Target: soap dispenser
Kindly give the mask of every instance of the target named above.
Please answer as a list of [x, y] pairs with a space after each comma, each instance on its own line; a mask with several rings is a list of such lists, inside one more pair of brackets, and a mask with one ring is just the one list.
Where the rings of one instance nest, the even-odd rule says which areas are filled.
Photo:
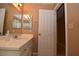
[[6, 38], [8, 39], [5, 40], [10, 40], [10, 36], [9, 29], [6, 34]]

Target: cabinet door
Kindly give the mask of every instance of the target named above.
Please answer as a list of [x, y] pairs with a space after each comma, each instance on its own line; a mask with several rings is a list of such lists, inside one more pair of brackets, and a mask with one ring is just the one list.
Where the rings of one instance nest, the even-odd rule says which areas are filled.
[[28, 52], [27, 49], [24, 49], [24, 50], [21, 55], [24, 56], [28, 56]]
[[29, 45], [27, 49], [28, 56], [31, 56], [32, 54], [32, 45]]
[[30, 45], [28, 45], [24, 50], [21, 55], [24, 56], [31, 56], [32, 54], [32, 44]]

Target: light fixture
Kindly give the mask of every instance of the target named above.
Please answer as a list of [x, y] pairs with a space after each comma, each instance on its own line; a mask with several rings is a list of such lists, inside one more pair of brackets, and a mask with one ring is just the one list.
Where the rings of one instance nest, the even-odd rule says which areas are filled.
[[19, 7], [22, 7], [22, 4], [21, 3], [17, 5], [21, 6]]
[[12, 5], [16, 8], [17, 8], [18, 11], [21, 11], [21, 8], [19, 8], [23, 6], [22, 5], [21, 3], [13, 3]]
[[22, 4], [20, 3], [13, 3], [13, 5], [18, 7], [22, 7]]

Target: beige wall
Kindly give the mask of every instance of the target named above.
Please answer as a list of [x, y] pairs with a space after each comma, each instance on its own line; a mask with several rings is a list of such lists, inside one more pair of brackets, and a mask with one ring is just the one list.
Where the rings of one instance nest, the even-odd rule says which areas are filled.
[[67, 41], [68, 45], [67, 43], [68, 47], [68, 55], [78, 55], [79, 57], [79, 4], [75, 3], [77, 4], [67, 4], [67, 21], [68, 25], [67, 23], [68, 29], [67, 27], [68, 33], [68, 39]]
[[6, 12], [5, 16], [5, 20], [4, 23], [5, 21], [4, 28], [4, 32], [6, 35], [7, 30], [9, 30], [11, 34], [13, 31], [12, 25], [13, 15], [16, 14], [18, 12], [12, 4], [0, 4], [0, 8], [5, 8], [6, 9], [5, 13]]
[[[38, 35], [37, 37], [38, 33], [38, 23], [39, 17], [38, 19], [39, 15], [39, 9], [48, 9], [53, 10], [53, 8], [54, 8], [56, 4], [24, 4], [23, 9], [24, 13], [31, 14], [32, 16], [32, 21], [33, 19], [32, 23], [33, 21], [32, 26], [32, 30], [28, 30], [22, 29], [22, 33], [33, 33], [34, 35], [34, 40], [33, 38], [34, 46], [33, 44], [34, 48], [34, 52], [37, 52], [38, 42]], [[0, 4], [0, 7], [5, 7], [7, 9], [6, 14], [5, 27], [5, 33], [7, 30], [11, 30], [10, 31], [11, 34], [13, 29], [11, 25], [12, 17], [13, 14], [16, 13], [16, 9], [13, 9], [15, 8], [11, 5], [7, 4]], [[21, 33], [21, 29], [18, 30], [17, 28], [16, 31], [17, 33]]]
[[[53, 10], [53, 9], [55, 5], [56, 4], [24, 4], [24, 13], [27, 13], [33, 15], [33, 20], [32, 18], [33, 22], [33, 26], [31, 34], [32, 32], [34, 35], [34, 40], [33, 38], [34, 44], [34, 52], [38, 51], [37, 50], [38, 44], [37, 45], [38, 41], [38, 23], [39, 17], [38, 19], [39, 13], [39, 9], [49, 9]], [[25, 33], [29, 32], [30, 34], [30, 31], [26, 31], [25, 29]]]

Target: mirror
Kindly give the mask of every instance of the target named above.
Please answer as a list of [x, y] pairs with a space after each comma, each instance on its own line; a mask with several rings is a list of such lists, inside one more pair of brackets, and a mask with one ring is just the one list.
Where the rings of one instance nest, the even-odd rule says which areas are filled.
[[[16, 14], [13, 16], [13, 20], [12, 27], [15, 28], [21, 28], [22, 26], [22, 29], [29, 30], [33, 29], [32, 28], [32, 15], [26, 13], [25, 14], [23, 9], [25, 8], [21, 8], [18, 6], [22, 11], [21, 12]], [[23, 6], [24, 5], [20, 6], [23, 7]]]
[[12, 27], [15, 28], [21, 28], [21, 14], [19, 13], [13, 15]]
[[0, 35], [4, 34], [3, 33], [3, 29], [4, 23], [5, 12], [5, 8], [0, 8]]
[[14, 8], [19, 12], [16, 12], [13, 16], [12, 23], [12, 27], [17, 29], [20, 28], [21, 28], [22, 24], [21, 19], [22, 21], [22, 4], [16, 3], [11, 4], [15, 7]]
[[[11, 33], [13, 33], [13, 30], [17, 30], [14, 28], [20, 28], [21, 26], [21, 22], [20, 24], [18, 20], [17, 22], [17, 19], [21, 21], [21, 18], [20, 20], [22, 13], [21, 12], [21, 8], [15, 7], [14, 6], [12, 3], [3, 3], [1, 4], [0, 2], [0, 8], [1, 10], [0, 15], [0, 19], [2, 16], [2, 21], [0, 21], [2, 23], [0, 23], [2, 26], [1, 28], [0, 26], [1, 34], [1, 35], [5, 35], [7, 32], [8, 31]], [[18, 26], [15, 25], [18, 24]], [[3, 10], [2, 11], [2, 9], [3, 9]]]
[[29, 30], [32, 28], [32, 15], [27, 14], [23, 14], [23, 20], [22, 18], [23, 22], [22, 25], [23, 23], [23, 27], [21, 28]]
[[[4, 35], [7, 33], [8, 30], [10, 33], [10, 34], [13, 33], [22, 33], [23, 30], [26, 31], [28, 30], [32, 30], [32, 17], [34, 17], [30, 14], [32, 13], [30, 13], [26, 10], [24, 8], [26, 7], [22, 7], [25, 5], [23, 4], [18, 3], [20, 4], [17, 3], [4, 3], [6, 4], [2, 3], [4, 4], [0, 4], [0, 8], [4, 8], [5, 9], [4, 13], [5, 11], [4, 15], [3, 20], [4, 18], [3, 22], [0, 21], [3, 25], [2, 24], [2, 29], [0, 26], [1, 30], [0, 28], [1, 32], [1, 35], [5, 34]], [[3, 16], [0, 16], [0, 17], [1, 18]], [[20, 29], [24, 29], [22, 30]], [[1, 11], [0, 13], [1, 14]], [[3, 30], [3, 31], [2, 32], [2, 30]]]

